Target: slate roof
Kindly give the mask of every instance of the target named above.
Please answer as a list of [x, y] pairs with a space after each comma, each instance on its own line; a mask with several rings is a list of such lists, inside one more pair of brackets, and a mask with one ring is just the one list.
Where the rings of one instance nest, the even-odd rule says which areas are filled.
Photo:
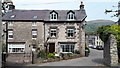
[[[3, 16], [2, 20], [5, 21], [36, 21], [34, 20], [39, 21], [50, 21], [49, 15], [50, 17], [50, 12], [54, 11], [52, 10], [14, 10], [12, 11], [7, 13]], [[85, 10], [83, 9], [81, 10], [53, 10], [58, 13], [58, 17], [57, 21], [67, 21], [67, 14], [69, 11], [73, 11], [75, 14], [75, 20], [73, 21], [81, 21], [85, 19], [87, 15], [86, 14]]]

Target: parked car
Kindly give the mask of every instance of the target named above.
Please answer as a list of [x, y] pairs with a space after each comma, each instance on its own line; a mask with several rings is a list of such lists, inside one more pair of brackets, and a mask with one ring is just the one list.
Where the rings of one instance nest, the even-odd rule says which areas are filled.
[[101, 50], [103, 50], [103, 47], [101, 46], [97, 46], [96, 49]]
[[90, 48], [96, 49], [96, 45], [94, 45]]
[[89, 48], [92, 48], [93, 45], [92, 46], [90, 43]]

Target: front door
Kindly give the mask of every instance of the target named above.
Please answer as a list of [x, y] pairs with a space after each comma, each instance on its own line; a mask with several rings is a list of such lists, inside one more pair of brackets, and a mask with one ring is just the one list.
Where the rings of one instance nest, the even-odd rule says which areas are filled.
[[49, 43], [49, 53], [54, 53], [55, 51], [55, 43]]

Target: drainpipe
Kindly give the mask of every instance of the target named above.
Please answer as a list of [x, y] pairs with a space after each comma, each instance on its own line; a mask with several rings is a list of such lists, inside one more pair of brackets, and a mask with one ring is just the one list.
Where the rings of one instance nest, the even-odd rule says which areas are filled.
[[8, 54], [8, 22], [6, 22], [6, 54]]
[[[0, 68], [2, 67], [2, 12], [0, 11]], [[1, 4], [2, 4], [0, 0], [0, 9], [2, 8]]]
[[44, 50], [45, 48], [45, 22], [43, 23], [44, 27]]

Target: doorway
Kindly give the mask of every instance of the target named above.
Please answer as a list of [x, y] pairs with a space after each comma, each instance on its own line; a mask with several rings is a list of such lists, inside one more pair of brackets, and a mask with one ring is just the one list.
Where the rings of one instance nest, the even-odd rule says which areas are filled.
[[55, 43], [49, 43], [49, 53], [54, 53], [55, 51]]

